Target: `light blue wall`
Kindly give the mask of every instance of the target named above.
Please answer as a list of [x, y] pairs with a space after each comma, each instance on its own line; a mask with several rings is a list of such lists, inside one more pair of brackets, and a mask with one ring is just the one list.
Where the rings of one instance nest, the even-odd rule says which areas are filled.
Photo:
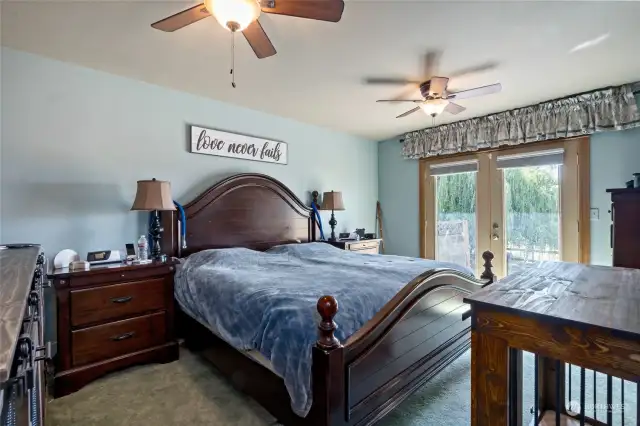
[[419, 243], [418, 160], [406, 160], [402, 158], [401, 145], [398, 137], [378, 143], [378, 165], [379, 181], [378, 186], [380, 203], [383, 214], [383, 222], [385, 253], [415, 257], [419, 257]]
[[[386, 253], [395, 254], [419, 257], [418, 164], [417, 160], [402, 160], [401, 145], [396, 138], [378, 142], [379, 200], [383, 211]], [[591, 157], [591, 206], [599, 209], [600, 220], [591, 222], [591, 262], [595, 264], [610, 265], [612, 261], [609, 237], [609, 224], [610, 196], [604, 191], [608, 188], [617, 188], [624, 187], [624, 182], [631, 179], [634, 172], [640, 172], [640, 128], [624, 131], [599, 133], [592, 136], [590, 141]], [[637, 98], [640, 108], [640, 97]]]
[[[212, 184], [229, 175], [244, 172], [264, 173], [281, 181], [306, 202], [310, 201], [309, 191], [342, 190], [346, 211], [336, 213], [339, 231], [363, 227], [374, 230], [377, 195], [377, 146], [374, 142], [267, 114], [14, 50], [2, 48], [2, 151], [1, 166], [3, 242], [40, 242], [51, 255], [64, 248], [71, 248], [83, 255], [89, 250], [123, 248], [125, 243], [134, 241], [144, 228], [145, 215], [128, 211], [135, 195], [136, 180], [154, 178], [171, 181], [174, 198], [181, 202], [188, 201]], [[191, 124], [284, 141], [289, 144], [289, 165], [279, 165], [188, 153], [188, 128]]]

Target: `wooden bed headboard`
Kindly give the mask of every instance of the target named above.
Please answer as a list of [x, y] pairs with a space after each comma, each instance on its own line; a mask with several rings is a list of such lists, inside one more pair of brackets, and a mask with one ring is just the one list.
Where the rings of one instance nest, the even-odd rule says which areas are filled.
[[311, 209], [305, 206], [299, 198], [288, 188], [277, 180], [263, 174], [237, 174], [215, 184], [184, 206], [187, 225], [186, 249], [182, 249], [179, 234], [179, 211], [162, 211], [162, 223], [164, 230], [162, 237], [162, 252], [169, 256], [184, 257], [202, 250], [216, 248], [245, 247], [257, 250], [265, 250], [276, 245], [297, 241], [307, 242], [316, 240], [316, 228]]

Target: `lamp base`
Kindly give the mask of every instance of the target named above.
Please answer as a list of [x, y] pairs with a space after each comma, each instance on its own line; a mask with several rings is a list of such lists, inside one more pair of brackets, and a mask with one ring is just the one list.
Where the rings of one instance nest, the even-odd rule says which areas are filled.
[[161, 261], [163, 256], [161, 253], [161, 247], [160, 243], [161, 239], [161, 235], [164, 229], [161, 225], [160, 216], [160, 211], [155, 210], [151, 213], [152, 215], [151, 223], [149, 228], [149, 232], [151, 239], [151, 259], [158, 261]]
[[333, 242], [337, 241], [335, 233], [335, 228], [337, 224], [337, 220], [335, 219], [334, 210], [332, 210], [331, 217], [329, 223], [329, 224], [331, 228], [331, 235], [328, 241]]

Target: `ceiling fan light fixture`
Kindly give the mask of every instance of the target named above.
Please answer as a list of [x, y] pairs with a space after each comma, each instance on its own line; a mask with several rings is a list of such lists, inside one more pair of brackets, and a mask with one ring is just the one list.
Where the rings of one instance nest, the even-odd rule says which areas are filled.
[[446, 107], [448, 103], [448, 101], [440, 99], [430, 100], [423, 103], [419, 105], [422, 110], [425, 114], [430, 116], [434, 116], [438, 115], [442, 113]]
[[224, 28], [234, 32], [243, 30], [259, 17], [261, 10], [259, 3], [255, 0], [205, 0], [205, 7], [216, 19]]

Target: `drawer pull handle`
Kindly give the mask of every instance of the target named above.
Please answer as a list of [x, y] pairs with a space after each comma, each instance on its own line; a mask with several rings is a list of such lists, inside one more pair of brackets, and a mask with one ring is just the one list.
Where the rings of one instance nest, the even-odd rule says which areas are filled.
[[126, 303], [132, 300], [132, 296], [127, 296], [125, 297], [115, 298], [111, 299], [112, 303]]
[[116, 341], [120, 341], [128, 339], [134, 337], [135, 333], [136, 332], [129, 332], [121, 335], [111, 337], [111, 340]]

